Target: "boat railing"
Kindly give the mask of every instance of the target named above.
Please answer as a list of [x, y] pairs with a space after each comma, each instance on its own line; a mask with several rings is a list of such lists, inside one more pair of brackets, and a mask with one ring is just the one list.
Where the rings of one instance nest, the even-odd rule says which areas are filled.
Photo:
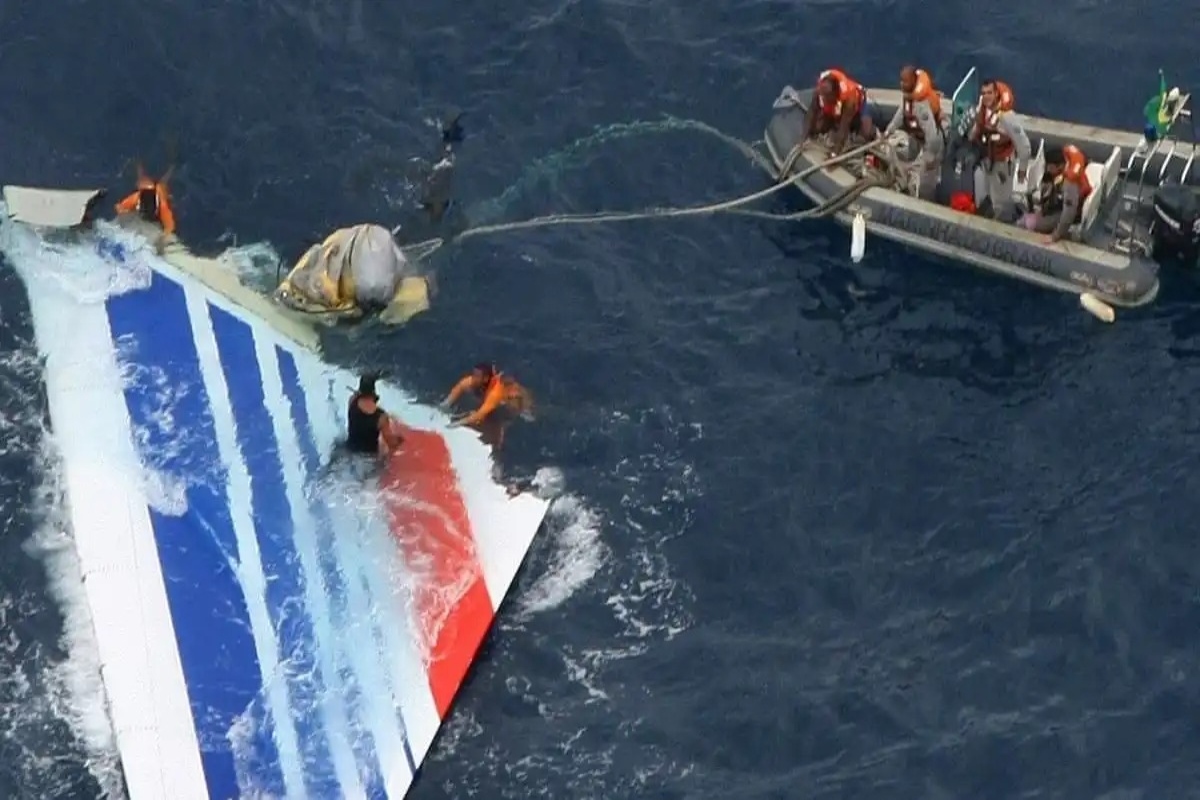
[[[1118, 189], [1118, 209], [1113, 224], [1113, 237], [1110, 249], [1118, 252], [1131, 253], [1135, 250], [1149, 251], [1147, 241], [1154, 228], [1153, 216], [1147, 222], [1141, 210], [1145, 202], [1147, 188], [1155, 189], [1168, 180], [1173, 179], [1172, 166], [1182, 164], [1177, 180], [1186, 184], [1200, 146], [1195, 129], [1195, 121], [1188, 105], [1191, 98], [1191, 93], [1182, 93], [1177, 98], [1164, 134], [1134, 149], [1125, 164]], [[1162, 160], [1152, 188], [1147, 185], [1152, 163], [1161, 155]], [[1188, 122], [1186, 129], [1180, 131], [1182, 121]], [[1122, 230], [1122, 223], [1127, 223], [1127, 230]]]

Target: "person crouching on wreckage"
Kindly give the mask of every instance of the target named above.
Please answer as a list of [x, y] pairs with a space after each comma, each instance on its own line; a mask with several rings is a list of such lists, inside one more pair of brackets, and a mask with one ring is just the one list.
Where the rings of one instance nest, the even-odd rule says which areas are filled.
[[[386, 324], [401, 324], [428, 309], [435, 290], [432, 275], [418, 275], [416, 266], [408, 260], [391, 231], [379, 224], [365, 223], [335, 230], [320, 243], [310, 246], [274, 292], [273, 299], [292, 310], [310, 314], [330, 322], [375, 317]], [[462, 141], [461, 114], [455, 113], [442, 123], [440, 152], [433, 164], [425, 165], [421, 182], [420, 217], [408, 226], [397, 226], [394, 231], [419, 232], [429, 238], [436, 237], [445, 222], [452, 203], [451, 192], [454, 165], [453, 144]]]
[[[162, 253], [168, 241], [172, 239], [176, 232], [176, 219], [172, 208], [168, 186], [171, 176], [174, 171], [174, 165], [170, 166], [162, 176], [156, 180], [147, 173], [141, 161], [135, 162], [136, 174], [134, 190], [115, 205], [114, 210], [119, 219], [122, 215], [134, 215], [143, 221], [159, 227], [162, 233], [152, 242], [157, 252]], [[93, 218], [93, 210], [89, 209], [85, 221], [90, 223]]]

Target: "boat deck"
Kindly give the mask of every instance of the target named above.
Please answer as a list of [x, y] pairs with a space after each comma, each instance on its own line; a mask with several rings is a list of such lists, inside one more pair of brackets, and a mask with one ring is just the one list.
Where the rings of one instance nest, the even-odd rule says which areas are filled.
[[[1044, 173], [1048, 152], [1053, 153], [1069, 142], [1079, 147], [1089, 157], [1088, 176], [1095, 190], [1085, 205], [1081, 222], [1071, 227], [1070, 239], [1099, 251], [1124, 256], [1147, 256], [1152, 220], [1152, 199], [1157, 186], [1172, 181], [1200, 187], [1200, 166], [1195, 166], [1200, 150], [1196, 143], [1164, 139], [1148, 150], [1139, 152], [1140, 136], [1123, 131], [1021, 115], [1034, 154], [1024, 183], [1014, 178], [1014, 195], [1020, 209], [1027, 209]], [[804, 137], [808, 110], [801, 105], [792, 105], [776, 109], [765, 136], [777, 170], [783, 167], [789, 153]], [[948, 148], [935, 203], [948, 207], [952, 194], [962, 191], [973, 193], [980, 204], [984, 192], [982, 175], [955, 168], [957, 152], [953, 142]], [[898, 90], [868, 89], [878, 126], [885, 127], [903, 98]], [[844, 166], [848, 174], [860, 178], [864, 167], [861, 162]], [[891, 189], [877, 189], [905, 197], [907, 202], [924, 205], [928, 202]], [[794, 174], [813, 161], [797, 158], [788, 174]]]

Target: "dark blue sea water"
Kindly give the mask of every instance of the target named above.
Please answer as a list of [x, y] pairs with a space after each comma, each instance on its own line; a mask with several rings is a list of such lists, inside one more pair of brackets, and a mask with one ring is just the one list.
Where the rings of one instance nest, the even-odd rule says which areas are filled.
[[[412, 798], [1180, 798], [1200, 795], [1200, 563], [1196, 552], [1200, 292], [1188, 276], [1169, 276], [1158, 304], [1102, 327], [1067, 297], [1002, 281], [873, 241], [862, 264], [849, 264], [847, 234], [824, 222], [798, 226], [710, 218], [533, 231], [468, 240], [434, 255], [441, 291], [434, 309], [406, 329], [331, 343], [347, 363], [387, 366], [424, 397], [437, 398], [470, 363], [489, 357], [527, 383], [541, 399], [541, 420], [512, 431], [506, 458], [510, 472], [559, 471], [563, 491], [508, 611]], [[335, 226], [404, 216], [403, 162], [434, 150], [433, 119], [452, 105], [468, 110], [456, 186], [467, 212], [511, 220], [541, 213], [700, 203], [761, 189], [764, 177], [733, 150], [693, 132], [628, 137], [539, 162], [601, 126], [673, 113], [755, 140], [783, 83], [805, 84], [835, 63], [870, 85], [892, 85], [900, 64], [915, 59], [949, 91], [970, 65], [1010, 80], [1024, 111], [1134, 129], [1162, 66], [1173, 83], [1200, 85], [1189, 4], [1019, 0], [994, 6], [897, 0], [716, 3], [706, 0], [369, 3], [362, 0], [261, 0], [250, 2], [48, 0], [0, 5], [0, 181], [124, 187], [116, 172], [138, 154], [160, 171], [167, 138], [182, 160], [173, 185], [182, 236], [199, 250], [266, 240], [288, 259]], [[63, 629], [45, 585], [46, 527], [37, 510], [39, 423], [28, 411], [38, 378], [16, 277], [3, 269], [3, 493], [0, 623], [0, 797], [96, 797], [105, 787], [85, 768], [88, 750], [63, 717]]]

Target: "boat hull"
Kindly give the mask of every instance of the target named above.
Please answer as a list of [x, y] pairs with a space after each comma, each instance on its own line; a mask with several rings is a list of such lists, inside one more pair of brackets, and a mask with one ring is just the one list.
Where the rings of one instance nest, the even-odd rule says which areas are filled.
[[[859, 212], [866, 218], [870, 233], [939, 256], [1045, 288], [1077, 294], [1091, 293], [1116, 306], [1137, 307], [1154, 301], [1159, 288], [1158, 265], [1146, 256], [1111, 251], [1087, 241], [1065, 241], [1048, 246], [1043, 235], [984, 217], [961, 213], [944, 204], [950, 192], [961, 187], [961, 176], [956, 175], [948, 155], [936, 204], [889, 189], [871, 187], [833, 218], [848, 227]], [[825, 148], [806, 142], [795, 156], [792, 151], [803, 141], [807, 118], [806, 109], [795, 103], [776, 108], [766, 128], [765, 139], [777, 180], [785, 180], [826, 160]], [[1117, 146], [1132, 149], [1138, 138], [1122, 132], [1027, 118], [1026, 130], [1034, 141], [1044, 137], [1047, 149], [1071, 140], [1095, 158]], [[814, 203], [820, 203], [854, 185], [858, 178], [841, 165], [817, 170], [795, 186]], [[885, 126], [901, 99], [898, 91], [872, 89], [870, 93], [879, 125]]]

